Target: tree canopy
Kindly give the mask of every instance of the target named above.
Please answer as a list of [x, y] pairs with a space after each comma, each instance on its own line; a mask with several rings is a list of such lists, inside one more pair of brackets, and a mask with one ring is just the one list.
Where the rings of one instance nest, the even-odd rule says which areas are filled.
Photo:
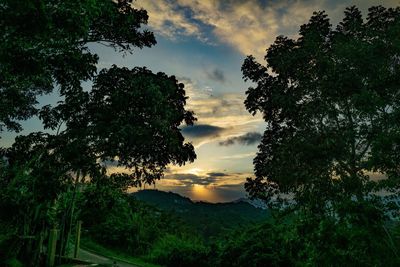
[[326, 208], [328, 203], [337, 197], [360, 200], [373, 190], [379, 190], [377, 180], [374, 176], [380, 175], [386, 178], [384, 182], [388, 189], [398, 188], [400, 175], [400, 23], [400, 8], [371, 7], [365, 21], [360, 12], [355, 6], [346, 9], [344, 18], [334, 29], [325, 12], [315, 12], [307, 24], [301, 25], [298, 39], [278, 36], [265, 55], [266, 65], [259, 64], [252, 55], [246, 59], [242, 67], [244, 79], [256, 84], [248, 89], [245, 104], [250, 113], [262, 113], [267, 125], [254, 164], [256, 178], [247, 180], [246, 188], [252, 195], [265, 196], [278, 193], [294, 193], [297, 203], [313, 203], [315, 208]]
[[88, 49], [88, 43], [100, 43], [125, 52], [131, 52], [136, 48], [149, 47], [157, 43], [152, 33], [146, 30], [141, 30], [141, 26], [147, 23], [148, 17], [145, 10], [139, 10], [132, 7], [132, 0], [105, 1], [83, 0], [62, 1], [58, 0], [27, 0], [21, 1], [3, 0], [0, 6], [0, 35], [2, 41], [0, 45], [0, 131], [5, 129], [18, 131], [22, 129], [18, 121], [26, 119], [38, 113], [36, 105], [38, 95], [50, 93], [56, 87], [60, 92], [61, 96], [67, 97], [76, 93], [80, 88], [81, 81], [90, 80], [95, 76], [99, 57]]
[[253, 82], [254, 86], [247, 90], [246, 108], [253, 114], [260, 112], [267, 124], [258, 152], [254, 160], [255, 178], [248, 178], [245, 187], [251, 196], [261, 198], [278, 208], [276, 229], [282, 228], [277, 241], [293, 266], [355, 265], [360, 266], [396, 266], [399, 261], [396, 248], [387, 228], [390, 211], [398, 211], [398, 205], [383, 197], [379, 193], [394, 193], [389, 197], [398, 198], [400, 168], [400, 8], [371, 7], [365, 21], [360, 12], [355, 6], [346, 9], [344, 18], [334, 29], [325, 12], [315, 12], [307, 24], [300, 26], [299, 38], [293, 39], [279, 35], [268, 49], [265, 57], [266, 65], [260, 64], [251, 56], [245, 59], [242, 69], [244, 79]]
[[[150, 47], [156, 43], [153, 33], [141, 27], [147, 23], [148, 17], [145, 10], [133, 8], [133, 0], [86, 0], [82, 1], [40, 0], [3, 0], [0, 5], [0, 95], [0, 133], [5, 130], [18, 132], [22, 130], [20, 122], [36, 115], [40, 119], [46, 132], [32, 132], [26, 135], [18, 135], [10, 148], [0, 147], [0, 225], [12, 225], [9, 236], [10, 249], [5, 253], [10, 253], [32, 266], [41, 266], [41, 255], [50, 227], [60, 228], [59, 256], [65, 255], [73, 226], [79, 212], [75, 211], [75, 205], [81, 183], [117, 183], [121, 190], [125, 190], [130, 186], [139, 186], [144, 183], [153, 184], [162, 177], [168, 163], [182, 165], [196, 159], [193, 144], [186, 143], [179, 127], [183, 123], [191, 126], [196, 119], [193, 112], [185, 109], [187, 97], [182, 83], [178, 83], [177, 79], [164, 73], [154, 73], [143, 67], [130, 69], [113, 65], [111, 68], [98, 70], [99, 56], [89, 47], [91, 43], [102, 44], [121, 53], [131, 53], [137, 48]], [[55, 104], [39, 107], [37, 97], [57, 91], [60, 100]], [[127, 168], [127, 172], [118, 170], [110, 174], [109, 166]], [[88, 89], [81, 86], [84, 81], [90, 81]], [[24, 240], [26, 236], [32, 237], [31, 241]]]
[[[53, 130], [51, 134], [33, 133], [26, 137], [19, 137], [13, 147], [7, 153], [7, 158], [17, 157], [21, 160], [24, 154], [26, 161], [33, 156], [25, 154], [33, 151], [37, 142], [42, 144], [41, 151], [48, 150], [59, 162], [63, 162], [67, 169], [76, 173], [87, 174], [100, 171], [102, 167], [99, 161], [114, 161], [133, 170], [138, 183], [145, 182], [151, 183], [161, 177], [165, 167], [168, 163], [181, 164], [195, 159], [193, 145], [186, 143], [178, 127], [183, 122], [191, 125], [195, 119], [192, 112], [185, 110], [186, 98], [183, 84], [179, 84], [174, 76], [170, 77], [163, 73], [154, 74], [149, 70], [142, 68], [129, 69], [115, 66], [108, 70], [97, 71], [99, 56], [89, 49], [89, 43], [100, 43], [123, 53], [132, 52], [135, 48], [150, 47], [156, 43], [153, 33], [140, 28], [149, 20], [146, 11], [142, 9], [134, 9], [132, 0], [104, 1], [59, 1], [55, 0], [37, 1], [7, 1], [0, 8], [0, 17], [1, 33], [4, 41], [0, 45], [0, 131], [5, 129], [18, 131], [22, 129], [19, 122], [37, 114], [42, 121], [45, 129]], [[48, 105], [38, 108], [36, 96], [52, 92], [56, 88], [61, 98], [55, 106]], [[93, 88], [89, 93], [82, 88], [82, 81], [93, 81]]]

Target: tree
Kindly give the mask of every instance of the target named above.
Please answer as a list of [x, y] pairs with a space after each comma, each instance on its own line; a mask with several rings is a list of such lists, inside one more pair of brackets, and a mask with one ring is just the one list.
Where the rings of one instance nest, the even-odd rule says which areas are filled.
[[277, 189], [281, 192], [296, 194], [296, 200], [300, 202], [309, 201], [302, 198], [312, 193], [317, 206], [324, 207], [332, 197], [333, 187], [344, 197], [362, 199], [371, 189], [370, 185], [376, 183], [371, 178], [371, 172], [384, 174], [388, 180], [397, 182], [400, 177], [399, 160], [400, 100], [399, 77], [400, 67], [399, 56], [400, 8], [388, 9], [379, 6], [370, 8], [367, 20], [363, 21], [360, 11], [355, 7], [347, 8], [342, 22], [333, 30], [325, 12], [314, 13], [309, 22], [300, 28], [300, 36], [297, 41], [280, 35], [267, 51], [266, 57], [267, 66], [261, 65], [251, 56], [246, 59], [242, 67], [244, 79], [256, 83], [256, 87], [250, 87], [247, 92], [246, 108], [253, 114], [261, 111], [267, 123], [267, 127], [260, 145], [258, 154], [254, 160], [256, 179], [248, 179], [247, 188], [253, 195], [268, 188]]
[[[300, 26], [299, 39], [278, 36], [265, 55], [266, 65], [259, 64], [251, 55], [245, 60], [242, 69], [244, 79], [256, 84], [247, 90], [246, 107], [251, 114], [262, 113], [267, 125], [254, 162], [255, 178], [247, 180], [246, 189], [251, 195], [269, 200], [273, 197], [287, 196], [294, 199], [290, 203], [296, 215], [289, 228], [293, 231], [293, 239], [301, 240], [304, 250], [295, 250], [291, 257], [297, 258], [302, 265], [325, 265], [333, 259], [344, 264], [351, 258], [363, 266], [367, 258], [371, 265], [374, 257], [382, 257], [396, 265], [398, 261], [396, 250], [385, 227], [384, 204], [376, 193], [382, 190], [398, 192], [400, 173], [400, 8], [370, 7], [367, 19], [363, 20], [361, 13], [355, 6], [346, 9], [344, 18], [334, 30], [325, 12], [315, 12], [307, 24]], [[384, 176], [382, 180], [374, 179], [376, 175]], [[377, 251], [386, 251], [385, 256]], [[354, 240], [348, 239], [353, 234]]]
[[[49, 227], [59, 227], [61, 231], [61, 256], [64, 251], [76, 216], [75, 207], [76, 198], [81, 184], [99, 178], [113, 180], [115, 175], [125, 181], [127, 186], [137, 186], [143, 183], [151, 184], [162, 177], [167, 164], [183, 164], [196, 158], [192, 144], [185, 143], [179, 127], [182, 123], [191, 124], [196, 120], [192, 111], [185, 110], [186, 99], [184, 85], [178, 82], [175, 77], [160, 73], [155, 74], [145, 68], [135, 68], [131, 70], [114, 66], [97, 72], [98, 56], [89, 50], [88, 44], [93, 42], [105, 45], [124, 53], [155, 44], [153, 33], [140, 29], [148, 20], [147, 11], [134, 9], [131, 0], [106, 1], [100, 0], [70, 1], [42, 0], [6, 1], [0, 5], [0, 18], [1, 34], [4, 40], [0, 45], [0, 131], [4, 129], [19, 131], [21, 127], [17, 120], [24, 120], [37, 114], [49, 133], [34, 132], [24, 136], [18, 136], [10, 148], [2, 149], [1, 158], [6, 160], [4, 175], [0, 175], [2, 188], [1, 209], [1, 220], [15, 225], [16, 243], [15, 255], [34, 266], [40, 264], [39, 256]], [[46, 105], [40, 109], [36, 107], [38, 95], [52, 92], [54, 88], [58, 89], [61, 99], [55, 106]], [[107, 176], [107, 163], [127, 168], [127, 172]], [[93, 82], [92, 91], [85, 91], [80, 84], [89, 80]], [[28, 236], [33, 239], [28, 241], [19, 240], [20, 236]], [[10, 207], [18, 207], [14, 212], [6, 213]]]
[[110, 69], [101, 71], [95, 80], [93, 89], [90, 95], [88, 107], [88, 131], [89, 141], [93, 147], [92, 151], [104, 161], [117, 160], [119, 164], [134, 170], [135, 177], [139, 186], [142, 182], [152, 184], [157, 179], [161, 178], [166, 166], [170, 164], [181, 165], [188, 161], [193, 162], [196, 156], [192, 144], [185, 142], [179, 127], [183, 121], [188, 125], [192, 125], [196, 119], [191, 111], [185, 111], [186, 99], [184, 85], [178, 82], [174, 76], [169, 77], [163, 73], [154, 74], [145, 68], [135, 68], [131, 70], [114, 66]]
[[105, 1], [95, 0], [75, 0], [71, 1], [49, 0], [26, 0], [22, 1], [2, 0], [0, 7], [0, 35], [2, 40], [0, 47], [0, 131], [7, 129], [17, 131], [22, 129], [17, 120], [24, 120], [38, 113], [36, 96], [49, 93], [58, 88], [61, 95], [67, 97], [79, 90], [81, 81], [90, 80], [95, 76], [98, 56], [89, 50], [88, 43], [100, 43], [127, 52], [132, 52], [134, 48], [150, 47], [156, 43], [153, 34], [147, 30], [141, 31], [141, 25], [147, 23], [148, 16], [145, 10], [139, 10], [132, 7], [132, 0]]
[[73, 96], [53, 109], [49, 108], [41, 111], [41, 117], [46, 128], [56, 129], [61, 123], [65, 124], [65, 129], [60, 131], [49, 139], [49, 149], [60, 156], [61, 161], [69, 164], [70, 171], [80, 174], [82, 179], [87, 173], [91, 176], [101, 175], [107, 163], [125, 167], [131, 170], [132, 185], [139, 186], [143, 183], [153, 184], [156, 180], [161, 178], [165, 169], [168, 164], [174, 164], [181, 165], [188, 161], [193, 162], [196, 156], [193, 145], [189, 143], [184, 143], [184, 139], [179, 128], [182, 122], [192, 125], [196, 119], [191, 111], [185, 110], [186, 99], [184, 85], [178, 82], [174, 76], [168, 76], [163, 73], [154, 74], [145, 68], [137, 68], [131, 69], [113, 66], [109, 69], [102, 70], [94, 79], [92, 90], [88, 92], [82, 92]]

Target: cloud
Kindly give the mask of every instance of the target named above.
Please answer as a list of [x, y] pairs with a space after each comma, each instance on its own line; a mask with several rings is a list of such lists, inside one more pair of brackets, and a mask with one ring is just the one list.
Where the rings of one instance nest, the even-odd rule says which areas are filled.
[[[309, 1], [271, 1], [267, 4], [263, 4], [259, 1], [255, 0], [229, 0], [225, 1], [213, 0], [177, 0], [171, 1], [147, 0], [138, 2], [137, 4], [147, 10], [149, 14], [149, 25], [155, 32], [173, 40], [178, 40], [186, 36], [192, 36], [206, 43], [216, 43], [221, 42], [229, 45], [238, 50], [241, 54], [246, 55], [252, 54], [261, 60], [264, 55], [267, 46], [271, 44], [277, 35], [283, 34], [287, 34], [291, 35], [297, 33], [299, 26], [305, 22], [312, 15], [312, 11], [316, 9], [319, 5], [317, 0]], [[212, 34], [207, 33], [211, 31]]]
[[219, 142], [219, 145], [223, 146], [227, 146], [234, 145], [235, 143], [243, 145], [251, 145], [259, 143], [262, 137], [263, 136], [259, 133], [255, 132], [249, 132], [243, 135], [229, 138], [223, 141]]
[[[284, 35], [292, 37], [297, 36], [299, 27], [308, 21], [314, 11], [326, 10], [334, 25], [343, 18], [343, 12], [346, 7], [353, 5], [358, 5], [365, 14], [369, 6], [383, 4], [382, 1], [372, 0], [294, 0], [269, 1], [251, 0], [221, 0], [169, 0], [163, 1], [153, 0], [138, 1], [137, 5], [147, 10], [149, 14], [149, 25], [155, 31], [173, 40], [178, 40], [186, 36], [193, 36], [206, 43], [222, 42], [230, 45], [244, 55], [254, 54], [258, 60], [262, 60], [267, 47], [274, 42], [277, 35]], [[393, 7], [398, 5], [398, 0], [385, 0], [384, 6]], [[207, 34], [210, 29], [213, 35]], [[213, 37], [217, 40], [209, 40]]]
[[244, 105], [245, 94], [237, 93], [231, 93], [221, 94], [213, 93], [213, 90], [207, 86], [204, 87], [200, 86], [194, 81], [188, 78], [183, 77], [178, 80], [185, 84], [185, 89], [186, 93], [189, 98], [187, 102], [187, 109], [193, 110], [198, 118], [199, 124], [204, 124], [217, 125], [220, 127], [227, 128], [234, 127], [237, 125], [243, 125], [254, 120], [263, 121], [261, 115], [254, 117], [247, 111]]
[[182, 132], [185, 136], [194, 137], [212, 137], [219, 136], [222, 131], [223, 133], [224, 129], [225, 128], [223, 128], [216, 126], [204, 124], [198, 124], [200, 125], [186, 126], [182, 128]]
[[224, 177], [228, 176], [228, 174], [220, 172], [211, 172], [206, 174], [209, 176], [214, 177]]
[[225, 75], [223, 71], [216, 68], [214, 70], [210, 72], [208, 71], [206, 71], [206, 74], [208, 78], [214, 81], [221, 82], [219, 83], [224, 83], [226, 80]]
[[215, 183], [218, 179], [217, 177], [207, 176], [201, 176], [189, 173], [182, 173], [180, 174], [170, 174], [165, 176], [166, 179], [179, 181], [182, 185], [186, 186], [197, 185], [210, 185]]
[[190, 105], [190, 103], [199, 99], [208, 99], [212, 94], [213, 90], [210, 86], [206, 86], [200, 89], [196, 82], [191, 79], [192, 78], [184, 77], [178, 77], [179, 82], [184, 84], [185, 87], [184, 87], [186, 94], [189, 98], [188, 105]]
[[149, 23], [151, 27], [155, 32], [167, 37], [171, 40], [177, 40], [182, 38], [182, 36], [194, 36], [199, 39], [206, 41], [206, 38], [202, 34], [200, 27], [196, 24], [187, 19], [184, 13], [184, 10], [180, 8], [173, 1], [145, 0], [147, 1], [138, 1], [135, 5], [136, 7], [143, 8], [149, 13]]
[[220, 180], [220, 177], [216, 176], [210, 176], [208, 175], [204, 176], [188, 173], [178, 173], [176, 174], [170, 174], [165, 176], [165, 179], [179, 181], [180, 184], [184, 186], [201, 185], [209, 186], [210, 185], [216, 185], [218, 180]]
[[196, 149], [205, 144], [212, 142], [218, 142], [232, 136], [238, 136], [255, 130], [264, 121], [261, 114], [253, 116], [247, 111], [244, 104], [245, 94], [235, 93], [219, 94], [213, 93], [211, 88], [207, 86], [199, 86], [197, 82], [185, 77], [182, 77], [177, 79], [185, 85], [186, 95], [189, 97], [186, 108], [195, 112], [198, 122], [192, 127], [184, 127], [182, 132], [189, 141], [192, 142]]
[[255, 157], [256, 152], [255, 154], [255, 152], [253, 153], [237, 154], [228, 156], [224, 156], [219, 159], [225, 160], [240, 159], [252, 157]]
[[252, 176], [252, 173], [233, 173], [217, 171], [204, 172], [206, 173], [195, 172], [199, 174], [189, 173], [170, 173], [165, 175], [165, 178], [157, 182], [156, 186], [159, 190], [170, 191], [177, 193], [190, 198], [193, 200], [213, 202], [226, 202], [236, 200], [246, 196], [246, 193], [244, 189], [244, 184], [247, 177]]
[[157, 183], [162, 183], [162, 181], [167, 180], [174, 180], [179, 181], [180, 184], [186, 186], [200, 185], [211, 186], [218, 186], [235, 185], [244, 183], [245, 179], [252, 174], [246, 173], [240, 173], [218, 172], [210, 172], [203, 174], [197, 174], [185, 172], [182, 173], [178, 172], [176, 173], [172, 173], [166, 174], [164, 179]]

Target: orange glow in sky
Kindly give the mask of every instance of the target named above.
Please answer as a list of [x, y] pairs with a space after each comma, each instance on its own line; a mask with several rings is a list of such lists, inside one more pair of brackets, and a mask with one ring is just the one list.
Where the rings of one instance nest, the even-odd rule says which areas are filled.
[[195, 201], [201, 201], [199, 200], [210, 202], [220, 202], [221, 200], [219, 196], [214, 192], [213, 188], [208, 186], [195, 184], [192, 187], [191, 194], [190, 198]]

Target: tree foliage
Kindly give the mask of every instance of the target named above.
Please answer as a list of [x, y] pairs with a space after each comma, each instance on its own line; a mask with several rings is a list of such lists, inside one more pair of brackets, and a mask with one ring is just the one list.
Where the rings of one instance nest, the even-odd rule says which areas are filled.
[[81, 91], [80, 85], [83, 80], [91, 80], [95, 75], [99, 57], [88, 49], [88, 43], [100, 43], [129, 53], [136, 47], [152, 46], [156, 43], [153, 35], [150, 31], [140, 29], [142, 25], [147, 23], [148, 16], [145, 10], [139, 10], [132, 7], [132, 0], [105, 1], [94, 0], [72, 1], [48, 0], [26, 0], [22, 1], [2, 0], [0, 7], [0, 34], [2, 41], [0, 45], [0, 130], [8, 129], [18, 131], [22, 129], [17, 120], [25, 120], [38, 112], [36, 96], [52, 92], [54, 88], [58, 89], [61, 95], [67, 98]]
[[347, 266], [351, 262], [356, 266], [396, 266], [399, 261], [397, 250], [387, 228], [387, 203], [377, 194], [383, 190], [394, 193], [394, 197], [398, 197], [400, 170], [399, 146], [400, 130], [400, 8], [371, 7], [365, 21], [360, 12], [355, 6], [346, 9], [344, 18], [334, 29], [325, 12], [315, 12], [307, 24], [301, 25], [298, 39], [278, 36], [265, 55], [266, 65], [259, 64], [252, 55], [246, 59], [242, 67], [244, 79], [256, 84], [247, 90], [246, 107], [251, 114], [261, 113], [267, 124], [257, 155], [254, 160], [255, 178], [248, 178], [245, 186], [250, 195], [262, 198], [268, 201], [286, 198], [286, 227], [282, 228], [284, 238], [277, 241], [283, 246], [292, 265], [307, 266]]
[[122, 177], [115, 174], [110, 177], [105, 176], [94, 181], [86, 188], [79, 198], [78, 204], [80, 212], [79, 217], [82, 220], [86, 230], [85, 237], [90, 238], [107, 247], [117, 249], [133, 255], [144, 255], [148, 254], [155, 243], [166, 235], [186, 236], [187, 235], [195, 236], [194, 231], [189, 228], [185, 223], [176, 216], [159, 210], [136, 200], [133, 195], [127, 194], [124, 189], [128, 186]]
[[[75, 220], [80, 213], [75, 205], [82, 184], [102, 179], [110, 182], [117, 181], [125, 183], [120, 187], [136, 186], [146, 183], [151, 184], [162, 177], [167, 164], [184, 164], [195, 159], [194, 147], [189, 143], [185, 143], [179, 127], [183, 123], [190, 125], [196, 120], [192, 111], [185, 110], [186, 100], [184, 85], [178, 82], [175, 77], [160, 73], [156, 74], [145, 68], [123, 68], [115, 66], [97, 72], [99, 56], [89, 49], [91, 43], [101, 44], [122, 53], [131, 53], [137, 48], [150, 47], [156, 43], [153, 33], [142, 29], [148, 18], [146, 11], [133, 8], [133, 0], [86, 0], [82, 1], [36, 0], [21, 1], [5, 0], [0, 3], [0, 35], [2, 39], [0, 46], [0, 132], [4, 130], [19, 131], [23, 129], [18, 121], [37, 115], [47, 132], [32, 132], [25, 136], [18, 136], [11, 147], [1, 149], [1, 159], [5, 161], [1, 178], [0, 224], [12, 224], [17, 248], [12, 251], [18, 257], [33, 266], [40, 265], [43, 248], [50, 227], [60, 227], [61, 250], [59, 254], [63, 255]], [[57, 91], [61, 100], [54, 105], [48, 105], [38, 108], [37, 96]], [[119, 166], [129, 170], [122, 173], [107, 175], [107, 166]], [[83, 90], [83, 81], [91, 81], [92, 90]]]
[[88, 106], [88, 135], [93, 146], [94, 153], [101, 155], [101, 160], [111, 160], [118, 159], [119, 164], [134, 169], [136, 176], [149, 184], [161, 177], [166, 165], [171, 163], [181, 165], [188, 161], [193, 161], [196, 157], [192, 144], [184, 143], [184, 139], [178, 127], [184, 122], [188, 125], [192, 125], [195, 120], [192, 112], [185, 110], [186, 98], [183, 84], [177, 82], [174, 76], [169, 77], [163, 73], [154, 74], [145, 68], [136, 68], [132, 70], [125, 68], [119, 68], [115, 67], [101, 72], [96, 78]]
[[331, 199], [356, 197], [360, 200], [371, 191], [375, 184], [372, 173], [385, 175], [388, 181], [393, 181], [397, 188], [400, 175], [399, 162], [400, 96], [399, 91], [400, 53], [400, 8], [388, 9], [379, 6], [370, 8], [367, 18], [364, 22], [359, 10], [354, 6], [346, 9], [343, 21], [333, 30], [326, 13], [322, 12], [315, 12], [309, 22], [300, 28], [299, 38], [295, 39], [279, 36], [267, 51], [265, 58], [267, 66], [260, 64], [251, 56], [246, 59], [242, 67], [244, 79], [254, 82], [257, 86], [248, 88], [245, 106], [253, 115], [260, 111], [268, 124], [254, 162], [256, 179], [248, 179], [247, 190], [253, 195], [279, 192], [294, 193], [298, 202], [313, 204], [316, 209], [325, 208]]
[[[151, 184], [162, 177], [165, 167], [169, 164], [176, 164], [181, 165], [188, 161], [193, 161], [196, 157], [192, 144], [185, 142], [179, 128], [182, 122], [191, 126], [196, 119], [191, 111], [185, 110], [186, 100], [184, 85], [178, 82], [174, 76], [168, 76], [163, 73], [154, 74], [145, 68], [137, 68], [131, 69], [114, 67], [102, 70], [94, 79], [92, 90], [88, 92], [82, 91], [54, 108], [46, 108], [46, 112], [40, 112], [46, 128], [56, 129], [61, 124], [65, 124], [65, 129], [49, 139], [50, 148], [54, 153], [58, 152], [63, 162], [70, 164], [70, 171], [78, 172], [95, 176], [104, 171], [107, 164], [122, 166], [131, 170], [132, 185]], [[75, 153], [80, 153], [78, 158]]]

